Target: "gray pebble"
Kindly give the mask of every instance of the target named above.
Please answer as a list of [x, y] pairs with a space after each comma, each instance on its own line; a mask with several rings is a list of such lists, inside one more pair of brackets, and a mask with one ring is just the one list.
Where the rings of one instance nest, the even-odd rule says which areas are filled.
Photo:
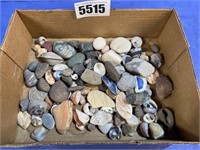
[[93, 51], [93, 44], [89, 42], [90, 43], [81, 43], [80, 46], [80, 50], [82, 53], [86, 53], [92, 51]]
[[83, 86], [84, 83], [83, 82], [81, 79], [78, 79], [74, 82], [79, 86]]
[[73, 69], [73, 70], [77, 75], [81, 76], [85, 69], [84, 65], [82, 64], [78, 64], [74, 65], [72, 69]]
[[92, 59], [91, 59], [87, 65], [87, 68], [93, 70], [95, 64], [100, 62], [96, 59], [94, 58]]
[[76, 53], [75, 55], [70, 58], [67, 62], [67, 64], [71, 69], [74, 65], [79, 64], [83, 64], [83, 63], [85, 60], [85, 55], [81, 53]]
[[54, 119], [52, 115], [48, 113], [44, 113], [42, 116], [42, 121], [44, 126], [48, 129], [53, 129], [55, 125], [55, 123]]
[[35, 129], [31, 134], [31, 138], [39, 142], [43, 140], [45, 137], [46, 132], [44, 127], [39, 127]]
[[123, 91], [127, 91], [129, 89], [133, 89], [136, 85], [136, 81], [134, 76], [130, 75], [131, 74], [124, 72], [126, 73], [123, 73], [121, 78], [120, 79], [117, 83], [118, 88]]
[[73, 92], [79, 90], [81, 90], [85, 87], [81, 86], [74, 86], [76, 87], [72, 87], [68, 88], [68, 90], [69, 92]]
[[132, 93], [126, 96], [126, 99], [129, 104], [140, 105], [141, 105], [146, 102], [146, 101], [150, 99], [150, 98], [147, 92], [145, 91], [141, 93]]
[[67, 77], [72, 75], [73, 74], [73, 70], [69, 68], [67, 68], [63, 70], [62, 73], [63, 75]]
[[29, 67], [27, 67], [30, 71], [35, 72], [36, 69], [38, 65], [38, 62], [36, 61], [32, 62], [27, 66]]
[[46, 112], [47, 107], [47, 103], [43, 101], [37, 100], [34, 100], [30, 101], [28, 109], [28, 113], [31, 115], [37, 115], [35, 116], [41, 115], [45, 112]]
[[23, 99], [25, 100], [21, 100], [20, 103], [21, 111], [27, 111], [28, 109], [29, 103], [29, 99]]
[[152, 55], [151, 56], [150, 62], [157, 68], [160, 68], [162, 66], [163, 62], [163, 58], [161, 54], [157, 53], [156, 53]]
[[131, 61], [132, 59], [132, 57], [128, 55], [124, 55], [122, 58], [122, 63], [125, 67], [125, 64]]
[[47, 63], [39, 63], [36, 69], [35, 74], [36, 78], [38, 79], [42, 78], [45, 73], [47, 70], [49, 66], [49, 64]]
[[37, 85], [38, 90], [42, 91], [47, 92], [50, 90], [50, 87], [46, 80], [44, 78], [40, 78]]
[[151, 46], [151, 50], [156, 53], [158, 53], [160, 50], [159, 46], [156, 44], [152, 44]]
[[27, 69], [24, 71], [24, 74], [25, 84], [29, 87], [35, 86], [36, 85], [38, 81], [35, 75], [36, 74], [32, 72]]
[[120, 77], [120, 76], [115, 68], [112, 64], [113, 63], [111, 63], [108, 61], [107, 60], [104, 64], [107, 72], [109, 76], [112, 80], [116, 82], [119, 81]]
[[88, 124], [87, 124], [86, 128], [88, 129], [86, 130], [92, 131], [96, 129], [96, 126], [90, 123]]
[[68, 41], [67, 44], [68, 44], [75, 48], [75, 49], [79, 49], [80, 45], [80, 42], [76, 40], [72, 40], [74, 41]]
[[39, 91], [36, 87], [32, 87], [29, 91], [29, 100], [32, 101], [38, 100], [39, 101], [43, 101], [47, 95], [47, 93], [42, 91]]
[[139, 118], [143, 116], [144, 114], [143, 110], [141, 106], [136, 106], [135, 108], [134, 106], [133, 113], [134, 115]]
[[85, 54], [87, 59], [91, 59], [94, 58], [98, 59], [98, 56], [102, 53], [98, 51], [92, 51], [90, 52], [89, 52]]
[[70, 87], [72, 86], [73, 81], [71, 77], [69, 75], [68, 77], [63, 75], [61, 76], [61, 80], [65, 83]]
[[125, 70], [124, 66], [120, 65], [116, 66], [115, 67], [116, 71], [117, 69], [118, 74], [120, 74], [120, 75], [124, 73], [125, 71]]

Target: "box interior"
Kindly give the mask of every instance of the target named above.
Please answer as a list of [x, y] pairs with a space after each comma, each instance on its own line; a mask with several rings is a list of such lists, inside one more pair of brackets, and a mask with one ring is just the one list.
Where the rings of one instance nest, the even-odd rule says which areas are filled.
[[[189, 47], [186, 40], [178, 17], [175, 11], [170, 9], [166, 10], [135, 10], [112, 10], [110, 17], [93, 17], [80, 19], [76, 20], [74, 11], [64, 10], [47, 11], [21, 10], [16, 11], [13, 15], [0, 51], [0, 77], [1, 88], [0, 92], [1, 108], [1, 121], [0, 125], [1, 131], [1, 144], [16, 144], [15, 140], [17, 133], [17, 114], [19, 110], [19, 102], [23, 93], [24, 86], [23, 77], [23, 71], [26, 67], [31, 56], [31, 46], [34, 38], [41, 36], [51, 39], [64, 39], [79, 38], [84, 39], [93, 38], [100, 36], [107, 38], [113, 38], [121, 36], [126, 37], [132, 37], [136, 35], [149, 39], [153, 39], [148, 42], [158, 42], [165, 59], [165, 64], [162, 68], [162, 72], [167, 75], [172, 79], [174, 86], [174, 90], [171, 96], [163, 101], [159, 101], [162, 105], [170, 108], [174, 111], [176, 127], [171, 133], [175, 136], [170, 136], [163, 140], [157, 140], [155, 141], [142, 139], [136, 136], [135, 138], [125, 137], [120, 141], [111, 141], [98, 131], [92, 132], [84, 132], [76, 131], [72, 125], [70, 132], [63, 136], [56, 133], [56, 131], [52, 131], [48, 132], [44, 142], [83, 143], [133, 143], [138, 142], [145, 143], [164, 142], [171, 143], [187, 141], [188, 142], [199, 142], [199, 101], [200, 97], [189, 53]], [[34, 142], [28, 139], [22, 144]]]

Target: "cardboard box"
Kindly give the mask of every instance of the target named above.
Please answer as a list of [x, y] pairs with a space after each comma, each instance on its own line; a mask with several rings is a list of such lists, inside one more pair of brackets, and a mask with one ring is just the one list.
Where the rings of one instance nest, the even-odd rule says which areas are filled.
[[[174, 111], [176, 127], [175, 131], [177, 134], [175, 138], [171, 138], [164, 140], [136, 140], [133, 138], [126, 138], [119, 141], [112, 141], [106, 138], [105, 136], [98, 132], [93, 133], [89, 132], [82, 134], [75, 131], [63, 136], [57, 134], [55, 131], [50, 132], [42, 143], [127, 143], [199, 143], [199, 103], [200, 97], [189, 52], [189, 47], [185, 37], [177, 14], [175, 10], [168, 9], [166, 10], [133, 10], [112, 10], [110, 17], [99, 17], [85, 18], [76, 20], [74, 11], [66, 10], [45, 11], [25, 10], [17, 10], [13, 15], [11, 20], [3, 43], [0, 52], [0, 78], [1, 88], [0, 92], [1, 118], [0, 128], [1, 140], [0, 139], [1, 145], [9, 144], [14, 145], [17, 132], [17, 114], [19, 110], [19, 103], [23, 90], [24, 83], [23, 78], [23, 71], [26, 67], [30, 56], [31, 46], [34, 38], [41, 36], [41, 35], [48, 38], [93, 38], [100, 36], [107, 38], [112, 38], [120, 36], [127, 37], [132, 37], [135, 35], [148, 38], [152, 38], [158, 41], [163, 54], [165, 58], [165, 64], [162, 68], [163, 73], [170, 76], [174, 84], [174, 90], [171, 96], [165, 100], [161, 101], [162, 105], [170, 108]], [[21, 143], [24, 145], [29, 143], [29, 140], [25, 143]]]

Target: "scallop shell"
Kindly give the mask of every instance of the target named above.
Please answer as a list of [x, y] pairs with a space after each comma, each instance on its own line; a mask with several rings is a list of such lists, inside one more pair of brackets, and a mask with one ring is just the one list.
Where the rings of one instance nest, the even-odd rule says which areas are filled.
[[56, 54], [52, 52], [47, 52], [43, 54], [39, 57], [42, 61], [43, 61], [48, 63], [49, 65], [54, 66], [54, 65], [62, 63], [64, 61], [63, 58]]
[[102, 76], [105, 75], [106, 71], [104, 65], [101, 63], [96, 63], [94, 66], [94, 72], [95, 72]]

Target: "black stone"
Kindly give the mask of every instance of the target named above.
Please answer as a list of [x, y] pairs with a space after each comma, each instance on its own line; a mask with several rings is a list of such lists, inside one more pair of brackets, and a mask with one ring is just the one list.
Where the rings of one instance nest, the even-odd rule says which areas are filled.
[[71, 87], [71, 86], [73, 82], [72, 78], [70, 76], [68, 77], [63, 75], [62, 74], [61, 79], [64, 83], [66, 83], [67, 86]]
[[74, 65], [72, 69], [77, 75], [81, 76], [85, 69], [84, 65], [82, 64], [78, 64]]

